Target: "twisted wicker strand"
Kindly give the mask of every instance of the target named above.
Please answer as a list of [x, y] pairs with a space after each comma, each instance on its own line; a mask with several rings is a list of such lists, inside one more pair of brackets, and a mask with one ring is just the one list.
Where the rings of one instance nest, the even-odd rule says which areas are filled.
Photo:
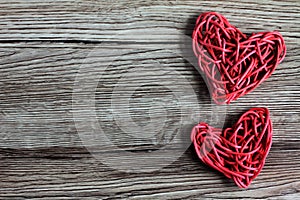
[[232, 128], [228, 128], [223, 131], [220, 129], [211, 127], [207, 124], [202, 122], [193, 128], [191, 135], [191, 140], [192, 140], [197, 154], [202, 161], [206, 164], [223, 173], [227, 177], [233, 179], [236, 184], [237, 185], [242, 188], [247, 188], [260, 172], [264, 166], [265, 160], [269, 152], [272, 142], [272, 124], [269, 115], [268, 109], [264, 108], [252, 108], [241, 116], [237, 123]]
[[276, 32], [264, 32], [253, 34], [248, 37], [228, 22], [226, 18], [219, 14], [214, 12], [202, 13], [197, 20], [193, 35], [193, 50], [198, 59], [200, 69], [202, 70], [208, 80], [209, 89], [212, 91], [212, 97], [217, 104], [229, 103], [234, 100], [248, 93], [269, 77], [273, 72], [278, 64], [283, 60], [286, 54], [286, 49], [284, 41], [280, 33]]

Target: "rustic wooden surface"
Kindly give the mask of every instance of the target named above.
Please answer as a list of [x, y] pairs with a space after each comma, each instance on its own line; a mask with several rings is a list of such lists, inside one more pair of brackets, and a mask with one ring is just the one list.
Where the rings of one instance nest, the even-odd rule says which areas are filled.
[[[8, 1], [0, 0], [0, 129], [0, 199], [44, 198], [75, 199], [85, 197], [100, 199], [130, 198], [135, 199], [264, 199], [300, 199], [300, 127], [299, 123], [300, 111], [299, 69], [300, 53], [300, 5], [298, 0], [279, 1], [275, 0], [217, 1], [176, 0], [172, 1], [158, 0], [133, 1], [123, 0], [111, 1], [71, 0], [20, 0]], [[220, 174], [203, 165], [196, 157], [191, 146], [175, 161], [157, 171], [144, 173], [122, 172], [102, 163], [93, 156], [80, 138], [75, 126], [72, 113], [72, 95], [74, 83], [80, 67], [93, 66], [101, 70], [104, 65], [97, 63], [97, 58], [90, 55], [91, 51], [104, 42], [107, 46], [118, 44], [132, 44], [150, 47], [154, 49], [141, 50], [137, 49], [121, 58], [106, 69], [105, 75], [99, 82], [95, 96], [98, 121], [112, 141], [128, 151], [144, 151], [157, 148], [151, 139], [157, 137], [171, 139], [172, 135], [151, 135], [151, 129], [164, 124], [164, 130], [172, 130], [180, 123], [181, 109], [173, 99], [172, 88], [185, 88], [180, 82], [174, 82], [170, 71], [175, 70], [188, 80], [194, 89], [202, 110], [209, 114], [211, 107], [207, 92], [203, 81], [195, 68], [184, 59], [173, 54], [178, 48], [174, 43], [178, 38], [178, 34], [190, 35], [197, 16], [204, 11], [219, 11], [243, 31], [249, 33], [258, 31], [279, 30], [285, 38], [287, 49], [287, 57], [270, 78], [253, 92], [226, 107], [227, 111], [225, 126], [231, 124], [244, 111], [254, 106], [266, 106], [270, 109], [274, 126], [274, 143], [262, 173], [255, 180], [249, 189], [241, 190]], [[126, 71], [136, 67], [135, 73], [130, 73], [123, 85], [133, 94], [130, 106], [132, 120], [141, 127], [146, 127], [142, 134], [134, 129], [131, 134], [138, 134], [131, 138], [120, 130], [115, 122], [110, 109], [111, 95], [116, 85]], [[131, 91], [131, 82], [138, 84], [140, 80], [144, 86], [135, 91]], [[156, 75], [158, 69], [150, 67], [158, 63], [163, 66], [161, 77]], [[164, 107], [153, 105], [153, 99], [166, 103]], [[111, 55], [107, 52], [103, 57], [111, 60]], [[143, 71], [147, 66], [151, 73]], [[225, 107], [219, 111], [225, 115]], [[156, 144], [163, 143], [161, 138]], [[125, 130], [130, 133], [130, 127]]]

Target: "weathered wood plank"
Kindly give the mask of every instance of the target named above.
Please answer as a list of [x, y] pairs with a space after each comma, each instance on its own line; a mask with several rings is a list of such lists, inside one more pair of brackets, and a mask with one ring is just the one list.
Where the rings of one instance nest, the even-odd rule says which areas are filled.
[[[155, 173], [133, 174], [128, 174], [122, 173], [112, 170], [93, 159], [85, 156], [74, 158], [61, 157], [55, 152], [53, 157], [41, 150], [39, 155], [23, 156], [25, 154], [19, 153], [20, 157], [13, 156], [6, 159], [0, 164], [1, 170], [1, 197], [21, 197], [30, 198], [45, 197], [49, 198], [58, 197], [96, 197], [108, 199], [123, 198], [159, 198], [168, 199], [173, 198], [177, 199], [182, 198], [212, 198], [216, 199], [243, 198], [264, 198], [273, 199], [287, 197], [297, 197], [299, 194], [299, 151], [283, 150], [274, 150], [271, 152], [266, 165], [263, 171], [249, 190], [240, 190], [232, 183], [223, 178], [221, 174], [212, 171], [196, 160], [189, 150], [189, 151], [173, 164]], [[79, 149], [75, 150], [60, 149], [62, 155], [75, 154], [83, 151]], [[57, 152], [57, 148], [52, 151]]]
[[[1, 49], [4, 55], [0, 71], [1, 81], [1, 116], [2, 130], [8, 134], [1, 146], [6, 147], [13, 147], [23, 142], [26, 147], [26, 142], [37, 147], [41, 145], [80, 145], [73, 122], [72, 109], [72, 92], [75, 79], [79, 69], [85, 65], [94, 66], [99, 69], [100, 63], [89, 57], [87, 51], [68, 48], [62, 50], [58, 48], [42, 49], [10, 49]], [[273, 137], [284, 136], [288, 139], [296, 134], [299, 120], [299, 95], [298, 79], [300, 72], [297, 66], [297, 61], [288, 59], [279, 66], [272, 77], [250, 94], [233, 103], [228, 110], [228, 114], [232, 117], [238, 117], [240, 113], [252, 106], [268, 106], [272, 112], [275, 131], [281, 133]], [[109, 110], [111, 105], [111, 94], [117, 82], [122, 76], [127, 75], [127, 83], [130, 93], [130, 83], [134, 80], [138, 83], [142, 81], [137, 77], [142, 77], [150, 83], [157, 78], [161, 85], [172, 86], [175, 77], [167, 74], [163, 77], [156, 77], [155, 71], [151, 76], [145, 77], [145, 62], [159, 60], [166, 63], [165, 71], [174, 70], [179, 71], [190, 83], [195, 89], [202, 109], [211, 112], [209, 96], [205, 91], [205, 84], [198, 73], [190, 64], [186, 64], [183, 59], [177, 58], [171, 53], [159, 50], [154, 56], [154, 52], [144, 52], [139, 56], [142, 60], [140, 64], [134, 63], [135, 55], [123, 56], [122, 60], [110, 67], [103, 78], [99, 80], [98, 97], [100, 102], [99, 107], [100, 119], [109, 124], [114, 123]], [[133, 109], [146, 108], [138, 113], [135, 120], [146, 121], [147, 117], [143, 116], [147, 110], [152, 106], [140, 101], [132, 104]], [[163, 96], [166, 91], [161, 88], [150, 98], [171, 98]], [[126, 69], [141, 67], [144, 70], [138, 70], [128, 75]], [[178, 109], [177, 105], [170, 105], [171, 110]], [[140, 95], [146, 94], [147, 89], [140, 91]], [[157, 110], [157, 117], [164, 113]], [[293, 140], [300, 140], [298, 136]], [[28, 136], [23, 139], [19, 136]], [[43, 134], [37, 134], [40, 130]], [[105, 69], [105, 64], [101, 63]], [[285, 74], [289, 74], [288, 79]], [[269, 91], [264, 95], [264, 91]], [[107, 127], [107, 131], [111, 128]]]
[[[54, 1], [18, 0], [8, 2], [0, 0], [0, 172], [0, 198], [57, 198], [61, 199], [85, 197], [107, 199], [125, 198], [138, 199], [203, 199], [297, 199], [300, 195], [300, 154], [299, 119], [300, 115], [299, 68], [300, 53], [299, 46], [300, 5], [297, 0], [291, 1], [152, 1], [78, 1], [58, 0]], [[194, 125], [198, 120], [209, 119], [213, 108], [204, 82], [194, 67], [180, 55], [188, 46], [182, 47], [178, 41], [182, 39], [182, 35], [190, 35], [196, 18], [199, 13], [212, 10], [220, 12], [243, 31], [249, 32], [272, 30], [279, 30], [285, 38], [288, 50], [287, 57], [270, 78], [251, 93], [228, 106], [220, 109], [220, 115], [226, 115], [225, 126], [232, 124], [242, 112], [254, 106], [266, 106], [270, 109], [274, 127], [273, 146], [264, 169], [248, 190], [241, 190], [221, 175], [205, 166], [196, 158], [192, 147], [182, 151], [182, 155], [172, 163], [162, 163], [161, 169], [155, 172], [135, 173], [121, 172], [93, 157], [89, 151], [89, 145], [84, 142], [75, 124], [73, 116], [74, 112], [72, 95], [74, 91], [74, 83], [81, 69], [89, 69], [88, 80], [98, 80], [95, 96], [97, 120], [107, 136], [123, 150], [134, 152], [136, 157], [146, 155], [148, 150], [154, 150], [171, 140], [178, 127], [182, 122], [180, 117], [192, 115], [186, 111], [192, 107], [194, 96], [200, 108], [186, 125]], [[121, 128], [122, 124], [116, 122], [116, 117], [126, 120], [127, 113], [117, 113], [112, 108], [112, 92], [121, 95], [122, 91], [115, 91], [118, 85], [130, 94], [130, 116], [141, 130]], [[179, 100], [171, 94], [175, 91], [186, 92], [186, 83], [180, 78], [184, 78], [195, 92], [195, 96], [186, 94]], [[97, 72], [105, 72], [101, 79], [97, 76]], [[99, 54], [93, 54], [100, 46], [102, 49]], [[188, 109], [183, 111], [181, 104], [185, 104]], [[183, 134], [188, 140], [189, 132]], [[175, 146], [174, 151], [183, 150]], [[119, 154], [115, 153], [117, 159], [121, 159]], [[103, 45], [107, 51], [103, 53]], [[90, 116], [82, 116], [82, 120]], [[133, 165], [136, 158], [132, 157]], [[115, 152], [111, 149], [107, 153]]]
[[30, 1], [20, 0], [12, 3], [3, 1], [0, 4], [2, 8], [0, 12], [0, 23], [1, 27], [0, 38], [2, 42], [39, 40], [48, 41], [93, 41], [97, 42], [102, 41], [111, 41], [111, 36], [129, 31], [143, 33], [137, 34], [133, 37], [127, 34], [117, 39], [121, 40], [145, 42], [163, 42], [174, 40], [174, 29], [185, 33], [188, 29], [190, 32], [194, 24], [189, 22], [194, 20], [201, 12], [213, 10], [222, 13], [235, 25], [239, 27], [243, 31], [252, 32], [279, 29], [286, 39], [292, 41], [296, 45], [299, 34], [299, 6], [297, 1], [288, 2], [284, 1], [196, 1], [145, 1], [142, 3], [133, 3], [130, 1], [119, 1], [115, 2], [105, 1], [94, 2], [80, 1], [73, 2], [67, 1], [40, 1], [32, 0]]

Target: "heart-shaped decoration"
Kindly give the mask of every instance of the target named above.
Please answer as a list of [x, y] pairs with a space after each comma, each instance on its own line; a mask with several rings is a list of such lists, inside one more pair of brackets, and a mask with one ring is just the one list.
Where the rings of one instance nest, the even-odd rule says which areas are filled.
[[231, 128], [227, 128], [223, 133], [221, 129], [211, 127], [205, 123], [200, 123], [194, 127], [191, 134], [191, 138], [198, 156], [204, 163], [223, 173], [227, 177], [233, 179], [238, 186], [242, 188], [247, 188], [260, 172], [265, 164], [265, 160], [268, 154], [272, 144], [272, 122], [271, 122], [268, 109], [264, 108], [252, 108], [241, 116], [237, 123]]
[[199, 67], [204, 74], [213, 99], [218, 104], [228, 103], [250, 92], [271, 75], [279, 63], [281, 63], [286, 54], [286, 49], [284, 41], [280, 33], [275, 31], [273, 32], [264, 32], [248, 35], [244, 34], [235, 27], [230, 24], [224, 16], [214, 12], [208, 12], [200, 15], [197, 21], [193, 34], [193, 51], [198, 59]]

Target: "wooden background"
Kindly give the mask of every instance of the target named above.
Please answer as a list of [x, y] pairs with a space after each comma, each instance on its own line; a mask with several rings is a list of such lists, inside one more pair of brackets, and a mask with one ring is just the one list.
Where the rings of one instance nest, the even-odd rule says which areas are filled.
[[[77, 199], [84, 197], [99, 199], [154, 199], [158, 198], [165, 199], [299, 199], [300, 195], [300, 127], [299, 123], [300, 111], [299, 68], [300, 52], [299, 48], [300, 36], [300, 4], [298, 0], [279, 1], [275, 0], [218, 1], [182, 0], [138, 0], [134, 1], [124, 0], [109, 1], [83, 0], [18, 0], [8, 1], [0, 0], [0, 144], [0, 199], [40, 198]], [[89, 147], [80, 138], [73, 119], [72, 100], [73, 87], [80, 68], [88, 67], [105, 72], [98, 84], [95, 94], [97, 119], [103, 130], [113, 143], [129, 151], [145, 155], [171, 141], [181, 121], [181, 116], [190, 114], [183, 112], [172, 92], [185, 88], [182, 82], [174, 81], [174, 77], [180, 76], [188, 80], [195, 93], [201, 113], [191, 112], [196, 116], [193, 120], [209, 118], [213, 107], [210, 102], [205, 84], [195, 68], [183, 58], [173, 53], [178, 50], [176, 43], [179, 34], [190, 36], [197, 16], [204, 11], [217, 11], [226, 16], [230, 22], [246, 33], [279, 30], [284, 37], [287, 47], [287, 56], [271, 77], [253, 92], [228, 106], [221, 107], [219, 115], [226, 117], [225, 126], [232, 124], [242, 112], [254, 106], [265, 106], [270, 109], [274, 126], [274, 143], [263, 170], [248, 190], [241, 190], [219, 173], [203, 165], [196, 157], [192, 146], [186, 149], [180, 157], [157, 171], [141, 173], [123, 172], [103, 163], [88, 151]], [[132, 130], [128, 127], [121, 129], [112, 112], [111, 103], [112, 94], [117, 83], [125, 74], [127, 79], [120, 84], [128, 90], [130, 101], [130, 117], [142, 131]], [[116, 60], [104, 70], [105, 63], [99, 63], [98, 58], [110, 60], [118, 49], [114, 46], [144, 45], [153, 49], [130, 48], [131, 52]], [[108, 52], [101, 55], [91, 57], [91, 51], [105, 43]], [[192, 98], [188, 97], [179, 102], [188, 105]], [[127, 116], [121, 113], [118, 117], [125, 120]], [[162, 66], [161, 72], [152, 65]], [[157, 127], [162, 128], [156, 133], [151, 133]], [[97, 78], [91, 73], [89, 79]], [[141, 87], [134, 89], [135, 83]], [[190, 125], [197, 122], [191, 120]], [[132, 68], [137, 70], [128, 72]]]

